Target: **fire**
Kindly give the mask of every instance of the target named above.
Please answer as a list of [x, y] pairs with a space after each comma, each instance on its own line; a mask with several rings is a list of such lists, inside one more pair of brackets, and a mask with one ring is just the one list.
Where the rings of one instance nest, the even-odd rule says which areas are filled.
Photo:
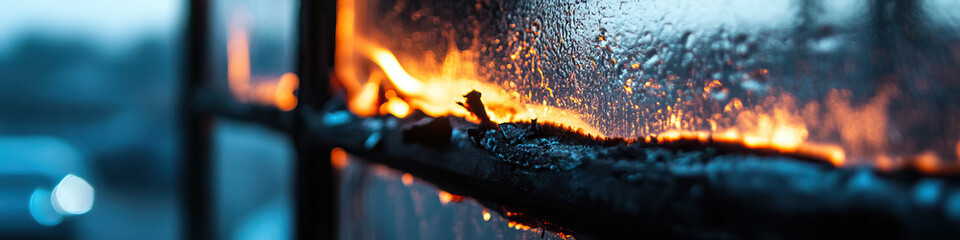
[[[660, 143], [697, 141], [706, 144], [727, 144], [822, 160], [837, 166], [843, 166], [868, 163], [884, 170], [909, 164], [930, 166], [932, 153], [915, 156], [891, 156], [888, 144], [887, 106], [898, 93], [894, 87], [884, 87], [866, 104], [854, 105], [849, 90], [831, 90], [822, 102], [799, 102], [790, 93], [773, 91], [768, 97], [731, 98], [717, 108], [718, 113], [704, 114], [693, 112], [679, 96], [673, 104], [658, 100], [652, 108], [656, 119], [637, 128], [637, 142]], [[552, 122], [576, 129], [594, 136], [619, 135], [615, 132], [603, 132], [596, 127], [605, 121], [572, 109], [559, 107], [545, 101], [535, 102], [525, 93], [518, 92], [515, 85], [486, 82], [480, 73], [480, 44], [476, 33], [468, 49], [458, 48], [453, 40], [440, 41], [447, 49], [439, 59], [433, 52], [411, 53], [388, 48], [389, 42], [376, 42], [377, 38], [358, 31], [356, 6], [366, 6], [350, 0], [339, 0], [338, 5], [334, 78], [344, 87], [350, 111], [359, 116], [393, 115], [402, 119], [415, 109], [432, 116], [455, 116], [478, 121], [472, 114], [454, 103], [463, 99], [462, 95], [473, 90], [480, 91], [491, 120], [495, 122], [509, 122], [536, 119], [541, 122]], [[670, 87], [652, 79], [628, 78], [622, 84], [623, 91], [632, 94], [666, 94]], [[710, 79], [703, 84], [703, 96], [726, 96], [729, 92], [720, 80]], [[511, 59], [515, 60], [520, 55], [536, 54], [536, 49], [519, 46]], [[544, 78], [543, 71], [538, 65], [523, 70], [538, 73]], [[520, 71], [520, 66], [514, 62], [503, 67]], [[542, 83], [541, 87], [555, 97], [549, 85]], [[919, 168], [925, 171], [943, 167], [938, 165]], [[757, 69], [756, 74], [767, 75], [769, 70]], [[667, 80], [678, 81], [677, 75], [668, 75]], [[638, 69], [642, 64], [634, 62], [629, 68]], [[960, 159], [960, 142], [956, 153]]]
[[485, 221], [489, 221], [491, 219], [491, 215], [489, 211], [483, 210], [482, 213], [482, 219]]
[[259, 79], [255, 83], [251, 83], [251, 65], [249, 52], [250, 46], [246, 28], [244, 15], [238, 13], [233, 19], [228, 29], [227, 55], [228, 79], [228, 87], [235, 98], [241, 102], [250, 102], [265, 105], [272, 105], [284, 111], [294, 110], [298, 101], [294, 93], [299, 84], [299, 78], [294, 73], [285, 73], [279, 79], [267, 78]]
[[[376, 112], [371, 109], [376, 103], [380, 86], [389, 84], [401, 97], [388, 97], [387, 108], [392, 115], [404, 117], [409, 108], [415, 108], [433, 116], [453, 115], [468, 118], [472, 117], [470, 113], [454, 103], [461, 100], [464, 93], [474, 90], [483, 92], [483, 99], [492, 120], [498, 122], [504, 122], [533, 119], [557, 123], [574, 128], [578, 128], [591, 135], [602, 136], [600, 131], [586, 123], [577, 112], [536, 103], [525, 102], [517, 96], [512, 95], [500, 86], [479, 81], [475, 74], [476, 56], [473, 52], [452, 50], [447, 55], [443, 63], [421, 63], [411, 62], [405, 65], [413, 66], [422, 73], [432, 69], [439, 69], [441, 73], [422, 74], [426, 76], [416, 78], [405, 70], [392, 53], [383, 48], [364, 41], [355, 41], [354, 44], [359, 45], [366, 58], [376, 63], [379, 69], [374, 69], [361, 89], [347, 92], [351, 95], [350, 108], [356, 115], [369, 116]], [[360, 85], [359, 83], [344, 83], [343, 86]], [[350, 51], [352, 50], [338, 47], [338, 51]], [[337, 77], [342, 81], [353, 77]]]
[[408, 104], [400, 98], [396, 96], [396, 93], [391, 90], [385, 93], [385, 98], [388, 100], [380, 106], [380, 115], [391, 114], [399, 118], [403, 118], [410, 112], [410, 108]]
[[[469, 112], [454, 103], [463, 99], [462, 95], [472, 90], [483, 92], [483, 99], [491, 119], [497, 122], [504, 122], [535, 119], [542, 121], [556, 123], [581, 130], [585, 133], [598, 136], [604, 136], [601, 132], [586, 122], [578, 112], [523, 100], [516, 92], [507, 91], [504, 87], [480, 81], [476, 68], [478, 64], [478, 55], [474, 49], [460, 51], [452, 46], [442, 62], [433, 62], [425, 56], [411, 56], [405, 60], [396, 56], [392, 51], [366, 39], [354, 30], [356, 13], [353, 0], [338, 1], [338, 15], [335, 59], [336, 63], [334, 78], [340, 81], [347, 93], [349, 109], [358, 116], [370, 116], [389, 113], [402, 118], [412, 109], [418, 109], [431, 116], [440, 116], [451, 115], [476, 120]], [[395, 97], [387, 96], [386, 103], [380, 104], [380, 94], [381, 88], [395, 91]], [[361, 61], [371, 61], [377, 68], [360, 71]], [[453, 45], [452, 41], [447, 44]]]
[[405, 71], [396, 58], [390, 51], [371, 44], [361, 48], [366, 57], [372, 60], [379, 65], [389, 78], [392, 83], [401, 91], [408, 94], [423, 94], [422, 90], [424, 87], [422, 83], [411, 76]]

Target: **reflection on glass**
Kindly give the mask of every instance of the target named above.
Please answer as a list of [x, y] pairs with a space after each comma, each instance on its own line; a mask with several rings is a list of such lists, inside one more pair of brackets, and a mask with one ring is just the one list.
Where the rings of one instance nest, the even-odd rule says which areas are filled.
[[[290, 1], [281, 1], [274, 4], [268, 4], [264, 1], [216, 1], [214, 5], [217, 9], [213, 28], [215, 33], [223, 32], [225, 35], [216, 34], [214, 46], [224, 46], [214, 51], [225, 51], [226, 59], [218, 58], [215, 62], [225, 63], [227, 87], [235, 100], [244, 103], [272, 106], [285, 111], [292, 110], [297, 104], [297, 99], [294, 93], [299, 84], [299, 78], [292, 72], [293, 19], [294, 3]], [[223, 72], [214, 74], [221, 77]], [[224, 56], [216, 53], [215, 56]]]
[[550, 231], [534, 223], [513, 221], [508, 218], [522, 213], [504, 211], [505, 216], [491, 210], [474, 199], [450, 193], [412, 175], [382, 165], [370, 163], [345, 153], [342, 149], [334, 149], [331, 153], [331, 163], [335, 168], [339, 189], [339, 239], [377, 239], [381, 238], [398, 239], [575, 239], [569, 234]]
[[282, 110], [287, 111], [292, 110], [297, 105], [297, 98], [293, 95], [299, 83], [298, 77], [292, 73], [285, 73], [277, 79], [269, 78], [258, 78], [258, 81], [251, 83], [250, 56], [249, 49], [250, 49], [248, 33], [244, 18], [245, 14], [237, 13], [231, 22], [229, 29], [229, 39], [227, 44], [228, 64], [228, 85], [235, 98], [241, 102], [251, 102], [264, 105], [272, 105]]

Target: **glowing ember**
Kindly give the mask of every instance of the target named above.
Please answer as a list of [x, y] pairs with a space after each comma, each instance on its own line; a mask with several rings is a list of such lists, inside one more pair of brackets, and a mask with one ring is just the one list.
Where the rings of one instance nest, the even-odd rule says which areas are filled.
[[408, 186], [412, 185], [413, 181], [414, 180], [412, 175], [408, 173], [404, 173], [401, 178], [402, 183], [407, 186]]
[[453, 201], [454, 197], [455, 196], [445, 191], [440, 190], [438, 194], [439, 199], [442, 204], [446, 204], [452, 201]]
[[334, 148], [331, 152], [331, 165], [336, 169], [341, 169], [339, 170], [345, 169], [348, 165], [348, 158], [346, 153], [343, 149], [339, 148]]
[[512, 228], [516, 230], [527, 231], [538, 233], [540, 232], [540, 229], [536, 228], [532, 228], [531, 226], [523, 224], [518, 222], [512, 221], [508, 221], [508, 225], [507, 223], [508, 228]]
[[[696, 132], [684, 131], [668, 131], [662, 134], [644, 138], [643, 141], [648, 142], [666, 143], [675, 142], [688, 142], [692, 141], [704, 143], [729, 144], [735, 144], [756, 149], [768, 150], [791, 155], [795, 155], [808, 158], [825, 160], [835, 165], [843, 165], [846, 160], [845, 152], [838, 146], [813, 143], [809, 142], [803, 142], [794, 135], [787, 135], [787, 136], [775, 134], [771, 135], [774, 138], [766, 138], [762, 136], [752, 135], [746, 135], [739, 138], [740, 134], [734, 130], [730, 129], [722, 133], [711, 133], [703, 131]], [[784, 132], [791, 130], [786, 128], [785, 130], [776, 130]]]
[[491, 215], [488, 211], [484, 210], [482, 212], [482, 217], [484, 221], [489, 221], [491, 219]]

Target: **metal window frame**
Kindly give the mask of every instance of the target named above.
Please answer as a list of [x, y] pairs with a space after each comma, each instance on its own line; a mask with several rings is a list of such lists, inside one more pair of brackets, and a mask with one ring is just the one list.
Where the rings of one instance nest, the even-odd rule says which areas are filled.
[[213, 94], [210, 67], [211, 58], [209, 49], [211, 8], [210, 0], [189, 0], [184, 36], [183, 80], [179, 103], [181, 119], [181, 187], [183, 239], [217, 239], [214, 209], [212, 175], [213, 165], [210, 155], [212, 123], [215, 116], [254, 121], [287, 133], [292, 137], [296, 150], [293, 176], [294, 190], [294, 226], [293, 233], [296, 239], [334, 239], [336, 235], [332, 175], [329, 159], [330, 146], [316, 144], [301, 132], [303, 121], [295, 116], [306, 107], [319, 106], [329, 98], [327, 89], [329, 78], [327, 71], [332, 65], [336, 1], [300, 1], [297, 22], [296, 74], [301, 78], [301, 84], [297, 94], [300, 107], [290, 113], [267, 107], [249, 105], [238, 107], [221, 99], [210, 99]]

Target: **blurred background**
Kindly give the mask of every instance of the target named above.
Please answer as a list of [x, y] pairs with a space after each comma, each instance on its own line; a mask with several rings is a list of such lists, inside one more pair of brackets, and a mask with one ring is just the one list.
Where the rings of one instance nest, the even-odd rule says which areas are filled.
[[[176, 108], [182, 76], [183, 38], [187, 9], [186, 1], [69, 0], [0, 1], [0, 239], [178, 239], [182, 237], [179, 162], [181, 151], [179, 144], [179, 113]], [[288, 138], [265, 128], [218, 119], [213, 127], [214, 186], [216, 206], [217, 236], [225, 239], [289, 239], [290, 193], [289, 172], [293, 152]], [[224, 80], [227, 72], [226, 49], [229, 25], [241, 28], [249, 35], [250, 76], [278, 76], [293, 69], [292, 43], [296, 8], [292, 0], [281, 1], [211, 1], [210, 40], [215, 76]]]

